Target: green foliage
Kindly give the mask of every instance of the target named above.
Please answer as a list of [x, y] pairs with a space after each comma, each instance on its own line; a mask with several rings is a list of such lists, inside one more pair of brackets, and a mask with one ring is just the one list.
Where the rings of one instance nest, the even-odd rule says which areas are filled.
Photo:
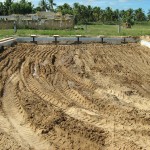
[[143, 10], [141, 9], [143, 8], [138, 8], [140, 9], [135, 10], [135, 21], [145, 21], [146, 19], [146, 17]]
[[[56, 10], [62, 12], [62, 14], [73, 14], [75, 19], [75, 24], [86, 24], [89, 22], [103, 22], [103, 24], [115, 24], [119, 22], [125, 23], [126, 22], [127, 22], [132, 25], [133, 25], [135, 21], [146, 21], [147, 19], [147, 18], [143, 10], [140, 8], [136, 10], [131, 9], [125, 10], [127, 11], [123, 10], [119, 11], [118, 9], [114, 10], [113, 10], [109, 7], [108, 7], [104, 10], [103, 10], [99, 7], [94, 7], [81, 5], [78, 3], [74, 3], [73, 7], [72, 7], [65, 3], [66, 4], [58, 6]], [[149, 12], [149, 20], [150, 18], [150, 10]]]
[[39, 0], [39, 6], [35, 8], [33, 6], [32, 2], [30, 2], [27, 0], [18, 0], [17, 2], [13, 0], [5, 0], [4, 2], [0, 2], [0, 15], [20, 14], [26, 14], [35, 13], [38, 11], [47, 11], [62, 12], [63, 15], [68, 14], [70, 14], [74, 16], [75, 25], [76, 24], [87, 24], [90, 22], [100, 22], [104, 24], [111, 25], [113, 25], [126, 22], [132, 25], [136, 22], [138, 22], [150, 20], [150, 9], [149, 11], [147, 15], [147, 17], [142, 8], [140, 8], [135, 10], [131, 9], [125, 10], [121, 10], [115, 9], [117, 10], [112, 10], [112, 8], [108, 7], [105, 9], [101, 9], [99, 6], [93, 7], [89, 5], [88, 6], [82, 5], [78, 3], [74, 3], [73, 6], [68, 5], [70, 4], [65, 3], [56, 7], [56, 2], [55, 4], [54, 0]]
[[12, 0], [5, 0], [4, 5], [4, 14], [7, 15], [11, 14], [12, 10], [11, 6], [13, 2]]
[[31, 2], [27, 2], [26, 0], [21, 0], [20, 3], [20, 13], [23, 14], [27, 14], [32, 13], [32, 11], [33, 7]]
[[18, 3], [19, 2], [12, 3], [11, 7], [13, 15], [14, 14], [27, 14], [32, 13], [32, 11], [33, 7], [31, 2], [28, 2], [24, 0], [22, 0]]
[[4, 9], [4, 5], [1, 1], [0, 4], [0, 15], [4, 15], [5, 7]]
[[65, 14], [73, 14], [73, 10], [71, 6], [69, 4], [65, 3], [65, 4], [57, 7], [56, 11], [58, 12], [62, 12], [63, 16]]
[[41, 0], [39, 4], [39, 6], [41, 9], [41, 11], [46, 11], [47, 9], [47, 5], [46, 0]]
[[148, 12], [148, 19], [150, 22], [150, 9]]
[[55, 4], [53, 0], [48, 0], [47, 9], [51, 11], [54, 11], [54, 6], [56, 6], [56, 2]]
[[20, 0], [20, 2], [14, 2], [11, 0], [5, 0], [5, 1], [4, 3], [0, 2], [0, 15], [10, 15], [14, 13], [15, 14], [27, 14], [32, 13], [33, 9], [33, 7], [32, 3], [27, 1], [28, 0]]
[[[54, 10], [54, 6], [56, 6], [56, 3], [55, 4], [53, 0], [47, 0], [47, 1], [46, 0], [40, 0], [39, 5], [35, 10], [46, 11], [48, 10], [48, 11], [52, 11], [52, 12], [56, 10]], [[49, 1], [47, 2], [47, 1]], [[40, 8], [40, 9], [39, 9]]]

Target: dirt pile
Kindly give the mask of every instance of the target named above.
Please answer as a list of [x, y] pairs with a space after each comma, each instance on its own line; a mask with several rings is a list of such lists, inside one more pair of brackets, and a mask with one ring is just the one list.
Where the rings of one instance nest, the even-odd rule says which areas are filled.
[[19, 44], [13, 47], [5, 49], [0, 55], [0, 150], [12, 149], [29, 150], [33, 149], [38, 150], [124, 150], [149, 150], [150, 148], [150, 69], [150, 50], [137, 44], [113, 45], [92, 44], [70, 45], [46, 45], [24, 44]]

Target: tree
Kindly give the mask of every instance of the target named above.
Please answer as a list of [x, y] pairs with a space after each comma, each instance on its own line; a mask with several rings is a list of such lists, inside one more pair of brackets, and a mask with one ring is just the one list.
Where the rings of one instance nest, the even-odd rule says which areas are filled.
[[94, 19], [93, 13], [93, 9], [89, 4], [86, 9], [87, 9], [86, 17], [89, 18], [87, 20], [88, 22], [92, 22]]
[[57, 11], [62, 13], [63, 15], [67, 14], [71, 14], [72, 15], [73, 14], [73, 10], [71, 6], [69, 4], [65, 3], [64, 5], [61, 5], [57, 7]]
[[135, 10], [135, 21], [145, 21], [146, 19], [146, 17], [142, 9], [143, 8], [138, 8], [140, 9]]
[[32, 3], [25, 0], [21, 0], [18, 4], [18, 2], [12, 3], [11, 7], [12, 11], [12, 13], [17, 14], [27, 14], [32, 13], [33, 9], [33, 7]]
[[121, 10], [120, 12], [120, 16], [123, 22], [126, 22], [126, 11], [125, 10]]
[[131, 9], [129, 9], [126, 11], [124, 11], [123, 21], [129, 23], [127, 24], [133, 25], [134, 23], [135, 13], [134, 15], [134, 10], [130, 8]]
[[35, 13], [41, 11], [42, 11], [42, 10], [40, 6], [39, 6], [35, 8], [33, 8], [33, 13]]
[[54, 0], [48, 0], [48, 4], [49, 3], [47, 7], [48, 7], [48, 10], [53, 11], [54, 11], [54, 6], [56, 6], [56, 3], [54, 3]]
[[93, 10], [93, 21], [97, 22], [98, 21], [101, 19], [102, 11], [100, 7], [94, 7]]
[[87, 24], [89, 15], [88, 16], [88, 11], [86, 6], [82, 5], [80, 5], [78, 13], [79, 20], [78, 21], [83, 24]]
[[33, 8], [32, 3], [25, 0], [21, 0], [20, 3], [20, 13], [23, 14], [27, 14], [32, 13]]
[[112, 20], [115, 21], [120, 21], [121, 15], [120, 17], [120, 12], [117, 8], [113, 13]]
[[4, 15], [4, 6], [2, 2], [0, 2], [0, 15]]
[[149, 21], [150, 21], [150, 11], [149, 9], [147, 16]]
[[105, 11], [106, 17], [106, 21], [112, 21], [113, 17], [113, 12], [111, 8], [109, 7], [107, 7]]
[[11, 6], [13, 2], [12, 0], [5, 0], [4, 5], [4, 14], [7, 15], [11, 14], [12, 10], [11, 11]]
[[81, 24], [85, 23], [83, 24], [87, 24], [88, 21], [92, 19], [90, 18], [89, 14], [92, 14], [92, 7], [87, 7], [83, 5], [81, 5], [78, 3], [74, 3], [73, 8], [73, 12], [75, 20], [75, 24], [80, 23]]
[[16, 3], [14, 3], [11, 5], [12, 9], [12, 13], [15, 14], [19, 14], [20, 12], [20, 5], [17, 1]]
[[39, 8], [40, 7], [42, 11], [46, 11], [47, 9], [47, 4], [45, 0], [41, 0], [39, 4]]
[[79, 17], [78, 19], [79, 15], [80, 5], [79, 3], [74, 3], [73, 5], [73, 9], [74, 21], [76, 25], [79, 21]]

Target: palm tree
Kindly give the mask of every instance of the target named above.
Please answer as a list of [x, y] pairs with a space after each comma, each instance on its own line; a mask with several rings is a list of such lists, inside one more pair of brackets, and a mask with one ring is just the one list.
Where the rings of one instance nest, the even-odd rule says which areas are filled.
[[49, 2], [48, 6], [48, 10], [53, 11], [54, 11], [54, 6], [56, 6], [56, 3], [54, 3], [54, 0], [48, 0], [48, 4]]
[[73, 12], [75, 24], [77, 24], [79, 22], [80, 18], [80, 14], [81, 10], [80, 5], [79, 3], [74, 3], [73, 6]]
[[58, 6], [56, 10], [59, 12], [60, 12], [64, 15], [67, 14], [71, 14], [72, 15], [73, 14], [73, 10], [71, 6], [69, 4], [65, 3], [62, 5]]
[[146, 17], [142, 9], [143, 8], [138, 8], [140, 9], [135, 10], [135, 20], [138, 21], [145, 21], [146, 19]]
[[120, 13], [118, 9], [116, 9], [115, 11], [114, 9], [113, 16], [113, 21], [120, 21], [120, 16], [121, 18]]
[[40, 7], [42, 11], [46, 11], [47, 9], [47, 5], [46, 0], [41, 0], [39, 4]]
[[125, 14], [126, 22], [132, 25], [134, 24], [134, 16], [135, 18], [134, 14], [134, 10], [130, 8], [130, 9], [127, 10]]
[[113, 12], [111, 8], [109, 7], [107, 7], [105, 11], [106, 17], [107, 22], [108, 21], [112, 21], [113, 16]]
[[13, 2], [12, 0], [6, 0], [4, 3], [4, 4], [6, 15], [11, 14], [11, 6]]
[[93, 13], [94, 21], [99, 21], [100, 19], [101, 14], [102, 16], [102, 12], [101, 8], [96, 6], [96, 7], [93, 8]]
[[148, 20], [150, 20], [150, 10], [148, 10], [147, 17], [148, 15]]
[[4, 15], [4, 6], [2, 2], [0, 2], [0, 15]]
[[87, 20], [88, 22], [93, 20], [94, 16], [93, 18], [93, 9], [89, 4], [86, 9], [87, 9], [87, 13], [86, 17], [89, 18]]

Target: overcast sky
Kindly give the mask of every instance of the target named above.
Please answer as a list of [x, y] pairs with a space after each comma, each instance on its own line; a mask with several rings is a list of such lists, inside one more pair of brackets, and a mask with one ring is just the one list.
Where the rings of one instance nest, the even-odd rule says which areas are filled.
[[[80, 3], [81, 4], [87, 5], [98, 6], [102, 8], [103, 9], [109, 6], [110, 7], [114, 9], [126, 9], [131, 8], [135, 9], [139, 8], [143, 8], [143, 10], [147, 13], [150, 8], [150, 0], [54, 0], [54, 1], [57, 5], [61, 5], [65, 3], [67, 3], [71, 5], [76, 2]], [[36, 6], [38, 5], [40, 0], [29, 0], [27, 1], [32, 1], [35, 7]], [[4, 1], [5, 0], [0, 0], [0, 1]], [[13, 0], [16, 1], [20, 1], [18, 0]]]

